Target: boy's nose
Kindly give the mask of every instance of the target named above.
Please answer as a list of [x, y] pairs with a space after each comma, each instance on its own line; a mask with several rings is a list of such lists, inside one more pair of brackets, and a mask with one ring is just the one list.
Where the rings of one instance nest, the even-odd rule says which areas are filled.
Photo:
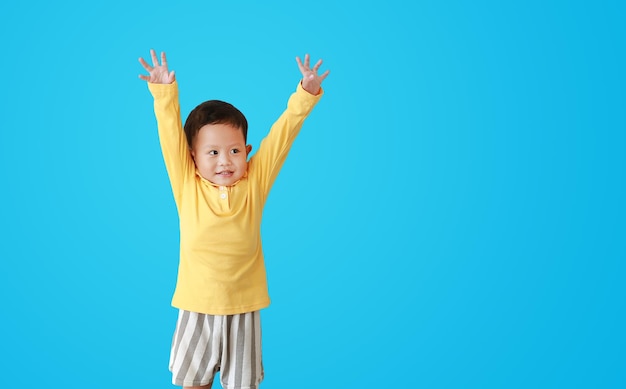
[[227, 165], [230, 163], [230, 159], [229, 159], [228, 155], [220, 154], [218, 161], [219, 164], [222, 165]]

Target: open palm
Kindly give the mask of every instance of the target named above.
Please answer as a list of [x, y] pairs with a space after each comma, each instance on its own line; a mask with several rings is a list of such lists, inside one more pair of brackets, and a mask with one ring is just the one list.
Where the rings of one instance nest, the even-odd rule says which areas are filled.
[[304, 58], [304, 64], [299, 57], [296, 57], [296, 61], [298, 65], [300, 71], [303, 77], [302, 82], [303, 89], [310, 93], [314, 95], [318, 94], [321, 88], [321, 84], [330, 72], [329, 70], [325, 71], [322, 75], [318, 75], [318, 71], [322, 63], [321, 58], [311, 69], [310, 64], [310, 57], [307, 53]]
[[169, 72], [167, 64], [166, 56], [165, 52], [161, 52], [161, 63], [160, 65], [155, 52], [152, 48], [150, 51], [152, 62], [152, 67], [140, 56], [139, 61], [144, 68], [149, 74], [147, 75], [139, 75], [139, 78], [146, 81], [150, 83], [163, 84], [169, 84], [175, 82], [175, 75], [174, 71]]

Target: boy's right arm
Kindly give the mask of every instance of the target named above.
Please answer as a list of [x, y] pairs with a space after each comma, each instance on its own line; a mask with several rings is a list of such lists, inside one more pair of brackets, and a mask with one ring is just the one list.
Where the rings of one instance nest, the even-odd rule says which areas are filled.
[[177, 207], [180, 209], [182, 190], [185, 178], [194, 173], [194, 166], [188, 147], [185, 135], [182, 126], [178, 96], [178, 88], [173, 71], [168, 71], [165, 53], [161, 53], [161, 64], [159, 65], [155, 51], [151, 50], [153, 66], [148, 65], [141, 57], [139, 61], [150, 74], [138, 76], [143, 80], [147, 81], [149, 89], [154, 98], [154, 108], [158, 126], [159, 138], [164, 159]]

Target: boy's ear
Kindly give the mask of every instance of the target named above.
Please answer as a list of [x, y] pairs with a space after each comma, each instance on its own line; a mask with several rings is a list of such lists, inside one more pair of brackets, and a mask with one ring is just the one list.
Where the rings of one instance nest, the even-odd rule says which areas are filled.
[[252, 149], [252, 145], [246, 145], [246, 154], [249, 155]]
[[195, 150], [194, 152], [193, 148], [189, 147], [189, 150], [191, 155], [194, 160], [195, 160]]

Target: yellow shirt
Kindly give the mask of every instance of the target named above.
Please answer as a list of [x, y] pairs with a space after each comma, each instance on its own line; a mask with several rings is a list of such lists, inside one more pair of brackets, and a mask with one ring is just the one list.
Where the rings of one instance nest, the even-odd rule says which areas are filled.
[[260, 233], [262, 211], [270, 189], [284, 162], [289, 150], [305, 119], [324, 93], [314, 96], [305, 91], [300, 84], [288, 101], [287, 108], [275, 123], [255, 154], [250, 159], [247, 172], [241, 180], [229, 187], [216, 186], [199, 175], [191, 156], [182, 126], [178, 96], [178, 87], [175, 81], [171, 84], [147, 84], [154, 98], [154, 105], [162, 151], [178, 212], [180, 225], [180, 258], [177, 283], [172, 302], [173, 307], [190, 311], [215, 315], [230, 315], [253, 311], [266, 307], [270, 304]]

